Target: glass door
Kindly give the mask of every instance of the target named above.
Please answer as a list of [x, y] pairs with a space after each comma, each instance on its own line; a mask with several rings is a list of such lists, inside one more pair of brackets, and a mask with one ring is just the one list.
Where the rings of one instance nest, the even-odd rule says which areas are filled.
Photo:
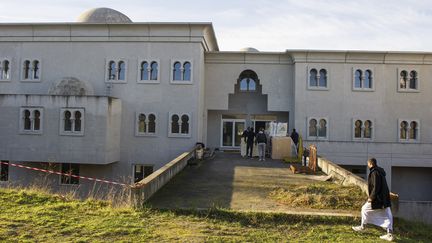
[[245, 128], [245, 120], [241, 119], [222, 119], [222, 127], [221, 146], [227, 148], [239, 148], [241, 144], [242, 135]]

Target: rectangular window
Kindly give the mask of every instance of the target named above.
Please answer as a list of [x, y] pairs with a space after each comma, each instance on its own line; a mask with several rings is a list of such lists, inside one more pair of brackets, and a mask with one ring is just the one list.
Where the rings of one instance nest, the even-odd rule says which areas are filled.
[[62, 163], [61, 166], [61, 173], [64, 174], [68, 174], [66, 175], [61, 175], [61, 184], [79, 184], [79, 178], [73, 176], [79, 176], [79, 164], [66, 163]]
[[63, 135], [70, 135], [83, 136], [84, 134], [84, 126], [85, 112], [84, 108], [62, 108], [60, 111], [60, 134]]
[[41, 134], [42, 132], [43, 118], [43, 108], [41, 107], [23, 107], [21, 108], [20, 109], [20, 133], [25, 134]]
[[21, 80], [24, 81], [37, 82], [41, 81], [41, 72], [42, 68], [41, 61], [37, 59], [27, 58], [22, 61], [21, 76]]
[[9, 171], [9, 164], [5, 164], [5, 163], [9, 163], [9, 161], [0, 161], [2, 162], [0, 168], [0, 181], [8, 181], [9, 177], [8, 179]]
[[153, 173], [153, 165], [134, 165], [134, 183], [138, 182], [145, 178], [151, 174]]

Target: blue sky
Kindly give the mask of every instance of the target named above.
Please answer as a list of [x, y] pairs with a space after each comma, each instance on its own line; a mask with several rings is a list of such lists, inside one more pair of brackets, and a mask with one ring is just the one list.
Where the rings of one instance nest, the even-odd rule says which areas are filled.
[[229, 1], [185, 0], [180, 1], [168, 0], [154, 1], [140, 0], [17, 0], [0, 0], [0, 22], [74, 22], [81, 13], [88, 9], [98, 7], [107, 7], [115, 9], [127, 15], [135, 22], [213, 22], [220, 49], [227, 51], [237, 50], [243, 47], [254, 47], [262, 51], [283, 51], [287, 49], [361, 50], [422, 51], [432, 52], [432, 1], [428, 0], [374, 0], [289, 0], [275, 1], [253, 0], [233, 0]]

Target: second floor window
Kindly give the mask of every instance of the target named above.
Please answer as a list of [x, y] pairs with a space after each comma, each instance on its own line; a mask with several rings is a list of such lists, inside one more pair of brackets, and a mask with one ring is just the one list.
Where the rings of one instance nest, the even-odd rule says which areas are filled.
[[398, 90], [401, 91], [417, 91], [418, 89], [418, 72], [414, 70], [409, 71], [405, 70], [401, 70], [399, 74], [399, 83]]
[[399, 123], [399, 141], [404, 142], [414, 142], [419, 140], [419, 121], [417, 120], [400, 120]]
[[192, 65], [190, 61], [175, 61], [172, 65], [172, 82], [179, 82], [177, 83], [185, 82], [189, 83], [192, 82]]
[[309, 118], [308, 121], [308, 139], [327, 139], [328, 134], [327, 133], [328, 122], [326, 118]]
[[328, 83], [328, 73], [326, 69], [319, 69], [313, 68], [309, 70], [308, 87], [308, 88], [315, 89], [326, 89], [328, 86], [327, 81]]
[[108, 81], [125, 81], [126, 79], [126, 70], [127, 70], [126, 66], [126, 62], [122, 60], [120, 61], [118, 61], [110, 60], [107, 65], [107, 77]]
[[172, 136], [184, 136], [189, 137], [191, 132], [190, 129], [191, 129], [190, 122], [190, 115], [186, 114], [173, 114], [170, 116], [169, 127], [169, 135]]
[[39, 60], [25, 60], [23, 63], [23, 67], [22, 80], [27, 81], [39, 81], [40, 79], [41, 66]]
[[355, 119], [354, 122], [354, 139], [358, 140], [361, 139], [369, 140], [372, 139], [373, 131], [373, 122], [370, 120], [365, 120]]
[[138, 113], [137, 118], [137, 124], [136, 135], [154, 135], [156, 132], [156, 115], [153, 113], [146, 113], [148, 114], [142, 113]]
[[354, 73], [354, 79], [353, 86], [354, 90], [369, 90], [373, 89], [373, 74], [371, 70], [369, 69], [362, 71], [364, 70], [357, 69]]
[[10, 62], [9, 60], [5, 60], [1, 61], [0, 59], [0, 80], [10, 80]]
[[139, 80], [142, 81], [155, 81], [159, 80], [159, 65], [157, 61], [143, 61], [140, 63], [139, 70]]

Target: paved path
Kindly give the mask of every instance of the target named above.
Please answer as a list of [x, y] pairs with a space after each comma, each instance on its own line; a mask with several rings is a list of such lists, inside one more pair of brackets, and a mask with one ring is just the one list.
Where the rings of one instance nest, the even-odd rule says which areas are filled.
[[149, 200], [149, 204], [154, 207], [161, 208], [195, 208], [204, 209], [212, 207], [218, 207], [232, 209], [241, 211], [268, 212], [280, 212], [296, 214], [344, 216], [359, 216], [355, 213], [344, 211], [304, 209], [294, 209], [268, 198], [268, 194], [274, 189], [280, 187], [284, 187], [294, 184], [306, 184], [316, 182], [317, 176], [313, 176], [294, 174], [289, 170], [289, 164], [281, 161], [272, 160], [268, 159], [264, 162], [259, 162], [258, 159], [244, 159], [235, 153], [225, 153], [221, 152], [216, 155], [215, 159], [208, 161], [196, 166], [188, 166]]

